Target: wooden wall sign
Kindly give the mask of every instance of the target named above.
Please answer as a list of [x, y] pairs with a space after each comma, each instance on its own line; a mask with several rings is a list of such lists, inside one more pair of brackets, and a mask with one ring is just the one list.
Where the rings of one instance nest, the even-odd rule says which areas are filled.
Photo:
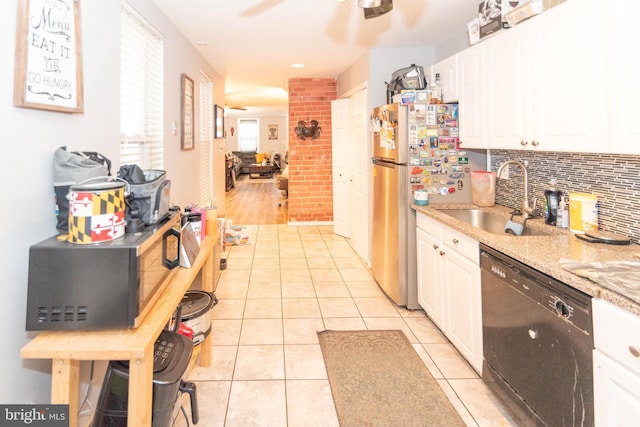
[[16, 47], [16, 58], [14, 82], [14, 102], [15, 106], [73, 113], [83, 113], [83, 106], [81, 36], [79, 0], [18, 0]]

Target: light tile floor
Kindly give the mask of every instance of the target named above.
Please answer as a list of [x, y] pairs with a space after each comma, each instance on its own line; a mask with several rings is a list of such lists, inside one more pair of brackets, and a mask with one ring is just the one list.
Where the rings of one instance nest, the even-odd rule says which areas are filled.
[[333, 234], [331, 226], [249, 225], [251, 245], [230, 247], [222, 255], [227, 258], [227, 269], [223, 271], [215, 293], [220, 301], [212, 312], [213, 361], [209, 368], [196, 367], [188, 378], [197, 384], [200, 421], [197, 426], [332, 427], [338, 424], [317, 335], [318, 331], [326, 329], [402, 329], [436, 380], [468, 426], [512, 426], [516, 425], [478, 376], [422, 311], [409, 311], [398, 307], [387, 299], [371, 276], [369, 271], [344, 238]]

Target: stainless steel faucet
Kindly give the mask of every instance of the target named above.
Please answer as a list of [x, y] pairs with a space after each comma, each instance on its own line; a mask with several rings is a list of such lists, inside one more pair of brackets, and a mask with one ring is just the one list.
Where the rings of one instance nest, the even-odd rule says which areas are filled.
[[537, 199], [535, 197], [533, 201], [533, 206], [529, 206], [528, 193], [528, 175], [527, 170], [524, 164], [518, 161], [512, 160], [508, 160], [500, 165], [497, 171], [497, 177], [500, 178], [504, 168], [511, 164], [519, 166], [523, 172], [523, 184], [524, 189], [522, 209], [523, 216], [525, 219], [532, 218], [537, 203]]

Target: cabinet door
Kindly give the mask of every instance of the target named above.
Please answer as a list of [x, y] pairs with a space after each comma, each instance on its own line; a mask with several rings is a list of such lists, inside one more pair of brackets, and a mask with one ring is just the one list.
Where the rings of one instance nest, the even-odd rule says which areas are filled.
[[602, 0], [572, 0], [561, 4], [530, 20], [531, 48], [531, 76], [533, 108], [533, 144], [539, 144], [540, 149], [550, 151], [602, 152], [608, 150], [606, 110], [606, 98], [605, 53], [603, 45], [603, 31]]
[[596, 349], [593, 353], [594, 373], [594, 398], [595, 426], [602, 426], [629, 427], [636, 426], [640, 417], [640, 381], [640, 376], [633, 373]]
[[446, 318], [445, 322], [446, 326], [445, 333], [450, 340], [471, 365], [476, 370], [481, 374], [483, 357], [482, 338], [480, 267], [446, 246], [443, 256], [442, 273], [443, 282]]
[[443, 315], [442, 311], [444, 306], [440, 275], [440, 257], [439, 252], [442, 245], [441, 242], [420, 228], [417, 228], [417, 281], [418, 303], [424, 309], [426, 313], [437, 326], [443, 329]]
[[436, 81], [435, 77], [438, 73], [440, 77], [439, 83], [442, 89], [443, 102], [447, 103], [458, 102], [459, 98], [458, 92], [457, 71], [457, 55], [454, 55], [432, 66], [432, 79], [430, 83]]
[[487, 133], [487, 148], [524, 149], [534, 148], [531, 144], [532, 121], [530, 107], [530, 97], [528, 92], [530, 88], [529, 39], [529, 26], [527, 21], [511, 29], [507, 32], [496, 35], [485, 42], [484, 74], [486, 85]]
[[485, 131], [485, 112], [483, 96], [484, 96], [483, 67], [482, 69], [484, 42], [461, 51], [458, 55], [458, 82], [460, 125], [460, 134], [461, 146], [464, 148], [486, 148]]
[[640, 96], [640, 62], [634, 53], [637, 49], [637, 26], [640, 19], [640, 2], [624, 0], [607, 0], [605, 5], [606, 29], [606, 53], [608, 94], [609, 130], [610, 150], [614, 153], [629, 153], [636, 154], [640, 153], [640, 105], [637, 100]]

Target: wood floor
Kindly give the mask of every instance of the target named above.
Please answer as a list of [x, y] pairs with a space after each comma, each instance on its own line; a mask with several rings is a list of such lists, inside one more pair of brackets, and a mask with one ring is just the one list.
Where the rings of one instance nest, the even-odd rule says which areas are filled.
[[236, 181], [235, 187], [225, 193], [225, 217], [232, 220], [234, 225], [253, 225], [276, 224], [286, 224], [288, 217], [288, 206], [280, 190], [277, 189], [275, 181], [276, 174], [273, 180], [258, 178], [250, 179], [248, 174], [242, 174]]

